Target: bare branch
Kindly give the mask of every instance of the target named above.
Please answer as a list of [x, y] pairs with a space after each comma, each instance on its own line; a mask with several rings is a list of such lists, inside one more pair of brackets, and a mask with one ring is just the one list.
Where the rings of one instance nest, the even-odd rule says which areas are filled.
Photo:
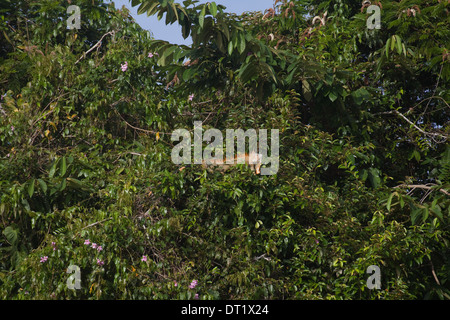
[[[422, 129], [410, 120], [404, 115], [398, 111], [396, 110], [392, 110], [390, 111], [377, 113], [374, 115], [381, 114], [397, 114], [412, 126], [420, 132], [426, 136], [430, 137], [431, 138], [437, 143], [442, 143], [448, 141], [448, 135], [439, 133], [431, 132], [427, 132]], [[442, 141], [436, 141], [435, 138], [440, 138], [445, 140]]]
[[87, 54], [94, 50], [96, 48], [101, 46], [102, 41], [106, 35], [112, 35], [112, 37], [115, 33], [115, 31], [110, 31], [103, 35], [99, 41], [92, 47], [87, 51], [83, 53], [83, 55], [74, 63], [76, 64], [84, 58], [85, 58]]
[[113, 219], [110, 217], [105, 219], [104, 219], [100, 221], [95, 222], [84, 227], [81, 229], [83, 230], [87, 228], [89, 228], [98, 224], [100, 224], [104, 222]]
[[[423, 185], [416, 185], [402, 184], [395, 187], [394, 188], [410, 188], [414, 189], [410, 191], [412, 191], [417, 188], [419, 189], [432, 190], [434, 186], [436, 186], [435, 184]], [[449, 192], [442, 188], [438, 188], [440, 189], [436, 189], [448, 196], [450, 196], [450, 192]]]
[[443, 135], [438, 133], [426, 132], [416, 125], [411, 121], [407, 118], [401, 113], [396, 110], [393, 112], [397, 114], [400, 116], [406, 121], [413, 126], [419, 131], [425, 135], [430, 136], [435, 136], [443, 138], [447, 140], [448, 138], [448, 136], [447, 135]]

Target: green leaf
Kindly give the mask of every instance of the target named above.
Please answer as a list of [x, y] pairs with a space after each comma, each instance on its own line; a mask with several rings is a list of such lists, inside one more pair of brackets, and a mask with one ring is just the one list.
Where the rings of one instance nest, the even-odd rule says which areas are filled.
[[184, 81], [187, 81], [192, 78], [193, 74], [194, 76], [196, 72], [196, 69], [194, 68], [190, 68], [186, 69], [183, 73], [183, 77], [182, 75]]
[[242, 54], [245, 50], [246, 46], [245, 37], [243, 33], [241, 33], [240, 32], [239, 37], [240, 40], [238, 49], [240, 54]]
[[431, 209], [431, 210], [442, 222], [443, 220], [443, 215], [441, 209], [439, 205], [436, 206]]
[[231, 55], [232, 55], [233, 49], [233, 44], [231, 40], [228, 44], [228, 54]]
[[362, 181], [366, 181], [366, 180], [368, 176], [368, 171], [366, 169], [362, 169], [361, 171], [361, 175], [360, 177]]
[[228, 24], [225, 21], [221, 20], [219, 21], [218, 22], [218, 27], [219, 27], [221, 32], [223, 33], [226, 38], [227, 41], [230, 41], [230, 33]]
[[379, 176], [379, 170], [375, 168], [370, 168], [369, 171], [369, 179], [371, 183], [373, 188], [378, 188], [381, 182], [381, 180]]
[[160, 59], [159, 59], [157, 63], [162, 66], [164, 66], [166, 65], [166, 61], [169, 56], [177, 49], [177, 46], [171, 46], [163, 52]]
[[18, 235], [18, 231], [13, 228], [14, 227], [8, 226], [3, 230], [3, 234], [6, 238], [8, 242], [11, 246], [16, 246], [17, 244]]
[[59, 159], [55, 160], [51, 167], [49, 171], [49, 177], [52, 178], [53, 178], [54, 175], [56, 170], [56, 167], [59, 161]]
[[214, 18], [217, 14], [217, 6], [215, 2], [211, 2], [210, 5], [210, 11]]
[[199, 24], [202, 29], [204, 25], [204, 20], [206, 12], [206, 6], [203, 6], [203, 8], [199, 16]]
[[416, 222], [419, 216], [420, 216], [421, 210], [420, 208], [416, 208], [411, 211], [411, 223], [414, 225]]
[[[138, 9], [137, 12], [139, 14], [141, 14], [147, 11], [149, 7], [153, 5], [157, 5], [159, 3], [157, 2], [152, 4], [151, 2], [147, 2], [145, 3], [141, 3], [141, 4]], [[137, 3], [134, 4], [137, 5]]]
[[61, 177], [65, 175], [67, 168], [66, 162], [66, 158], [65, 156], [61, 158], [60, 169], [60, 175]]
[[186, 54], [183, 50], [179, 50], [179, 48], [175, 48], [177, 49], [175, 53], [174, 51], [173, 59], [176, 61], [180, 60], [180, 59], [185, 57], [186, 55]]
[[185, 16], [184, 23], [182, 25], [182, 35], [185, 40], [189, 35], [191, 30], [191, 27], [188, 19]]
[[174, 21], [179, 21], [179, 17], [177, 11], [177, 9], [175, 3], [172, 3], [170, 8], [172, 9], [174, 15], [176, 20]]
[[47, 184], [43, 181], [45, 180], [39, 179], [38, 180], [38, 181], [40, 185], [41, 189], [44, 192], [42, 193], [46, 193], [47, 189]]
[[396, 35], [393, 35], [391, 39], [392, 39], [390, 43], [390, 51], [393, 51], [396, 43]]
[[387, 41], [385, 51], [385, 55], [386, 53], [387, 58], [389, 58], [389, 47], [391, 42], [391, 38], [390, 37]]
[[222, 38], [222, 33], [218, 33], [216, 38], [216, 42], [217, 46], [221, 52], [225, 53], [226, 51], [224, 45], [223, 36]]
[[56, 187], [54, 189], [53, 187], [50, 191], [50, 196], [51, 196], [57, 192], [58, 190]]
[[28, 190], [28, 194], [30, 198], [33, 196], [34, 192], [35, 179], [32, 179], [30, 183], [29, 182]]
[[398, 36], [396, 36], [397, 40], [396, 42], [397, 46], [397, 50], [398, 54], [401, 54], [402, 52], [402, 42], [400, 37]]
[[352, 96], [354, 101], [357, 105], [361, 105], [363, 102], [369, 100], [371, 97], [370, 93], [365, 89], [363, 88], [361, 88], [357, 90], [352, 92], [351, 96]]
[[393, 199], [394, 194], [396, 194], [395, 192], [393, 193], [391, 193], [387, 201], [387, 202], [386, 206], [388, 211], [390, 211], [392, 199]]
[[69, 186], [79, 189], [80, 189], [92, 192], [95, 190], [90, 186], [77, 179], [73, 178], [68, 178], [66, 179], [69, 184]]
[[312, 92], [309, 84], [307, 80], [302, 80], [302, 86], [303, 94], [305, 97], [307, 101], [311, 101], [312, 97]]
[[404, 204], [404, 200], [402, 196], [399, 197], [400, 203], [401, 208], [403, 208], [405, 203]]
[[275, 83], [277, 82], [277, 81], [274, 70], [273, 69], [271, 66], [264, 62], [263, 61], [260, 65], [261, 69], [271, 76]]
[[330, 91], [329, 95], [328, 96], [332, 103], [333, 102], [338, 98], [338, 96], [334, 91]]
[[63, 180], [60, 185], [59, 190], [59, 191], [63, 191], [66, 187], [66, 179], [63, 179]]
[[255, 76], [256, 74], [257, 69], [255, 63], [252, 62], [254, 61], [251, 61], [242, 68], [240, 69], [239, 76], [244, 84], [245, 83], [247, 82]]

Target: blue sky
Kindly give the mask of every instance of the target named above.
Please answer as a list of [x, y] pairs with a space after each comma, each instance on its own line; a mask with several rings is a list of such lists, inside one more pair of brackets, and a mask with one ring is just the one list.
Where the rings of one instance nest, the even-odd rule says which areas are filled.
[[[172, 25], [165, 25], [164, 18], [160, 21], [154, 16], [147, 17], [146, 14], [137, 15], [137, 10], [138, 6], [132, 8], [130, 0], [116, 0], [112, 1], [104, 1], [107, 2], [114, 2], [117, 9], [120, 8], [124, 5], [129, 9], [132, 16], [141, 27], [152, 32], [155, 39], [164, 40], [174, 44], [183, 44], [190, 45], [192, 42], [190, 37], [185, 40], [181, 35], [181, 27], [176, 23]], [[240, 14], [246, 11], [260, 11], [264, 12], [264, 10], [273, 7], [274, 0], [216, 0], [216, 4], [221, 4], [227, 7], [225, 11]], [[198, 4], [209, 2], [205, 0], [200, 0]], [[175, 2], [183, 3], [179, 0]]]

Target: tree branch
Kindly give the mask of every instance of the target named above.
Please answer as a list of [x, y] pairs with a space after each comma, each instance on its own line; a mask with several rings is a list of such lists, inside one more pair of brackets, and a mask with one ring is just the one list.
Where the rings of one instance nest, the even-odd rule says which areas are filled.
[[[434, 184], [430, 186], [428, 185], [416, 185], [402, 184], [395, 187], [393, 188], [412, 188], [411, 193], [414, 189], [418, 188], [419, 189], [432, 190], [434, 185]], [[448, 196], [450, 196], [450, 192], [449, 192], [442, 188], [438, 188], [440, 189], [436, 189]]]
[[374, 115], [381, 114], [396, 114], [403, 118], [403, 119], [411, 125], [420, 132], [426, 136], [433, 138], [438, 137], [445, 139], [443, 142], [434, 140], [436, 143], [440, 143], [445, 142], [448, 140], [448, 135], [437, 133], [431, 132], [427, 132], [422, 129], [410, 120], [404, 115], [398, 111], [396, 110], [392, 110], [390, 111], [377, 113]]
[[102, 36], [100, 40], [92, 47], [87, 51], [83, 53], [83, 55], [74, 63], [76, 64], [84, 58], [85, 58], [87, 54], [94, 50], [96, 48], [100, 46], [105, 36], [110, 35], [114, 35], [115, 33], [114, 29], [113, 31], [108, 32]]
[[443, 135], [438, 133], [433, 133], [427, 132], [422, 129], [416, 125], [411, 121], [403, 115], [403, 114], [396, 110], [393, 111], [393, 112], [400, 116], [406, 121], [413, 126], [419, 131], [425, 135], [430, 136], [438, 136], [446, 139], [447, 141], [448, 137], [447, 135]]

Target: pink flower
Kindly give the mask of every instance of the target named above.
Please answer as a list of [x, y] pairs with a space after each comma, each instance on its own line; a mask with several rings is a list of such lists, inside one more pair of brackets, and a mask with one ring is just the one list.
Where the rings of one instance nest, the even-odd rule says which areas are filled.
[[89, 245], [90, 244], [90, 240], [88, 239], [87, 238], [84, 242], [85, 245]]
[[56, 249], [56, 244], [57, 243], [53, 242], [51, 244], [53, 248], [54, 252]]
[[98, 252], [102, 251], [103, 250], [102, 246], [98, 246], [97, 248]]
[[101, 260], [97, 258], [97, 264], [100, 266], [104, 265], [104, 261]]
[[141, 259], [141, 261], [146, 262], [147, 260], [147, 256], [143, 255]]
[[151, 58], [155, 55], [154, 54], [150, 52], [149, 51], [148, 57]]
[[14, 126], [11, 126], [11, 131], [14, 132], [15, 128]]
[[95, 249], [97, 248], [97, 244], [96, 243], [92, 243], [91, 247]]
[[45, 257], [41, 257], [40, 262], [41, 263], [43, 263], [47, 261], [48, 260], [48, 256], [43, 256]]
[[177, 287], [178, 285], [178, 284], [175, 280], [174, 282], [174, 286]]
[[189, 94], [188, 101], [192, 101], [194, 97], [194, 94], [191, 94], [190, 96]]
[[198, 283], [198, 281], [197, 280], [193, 280], [189, 286], [190, 289], [192, 289], [196, 287]]
[[127, 60], [126, 62], [125, 60], [125, 64], [121, 64], [121, 70], [124, 72], [127, 70], [128, 66]]
[[194, 296], [194, 299], [198, 300], [199, 298], [199, 296], [197, 292]]

